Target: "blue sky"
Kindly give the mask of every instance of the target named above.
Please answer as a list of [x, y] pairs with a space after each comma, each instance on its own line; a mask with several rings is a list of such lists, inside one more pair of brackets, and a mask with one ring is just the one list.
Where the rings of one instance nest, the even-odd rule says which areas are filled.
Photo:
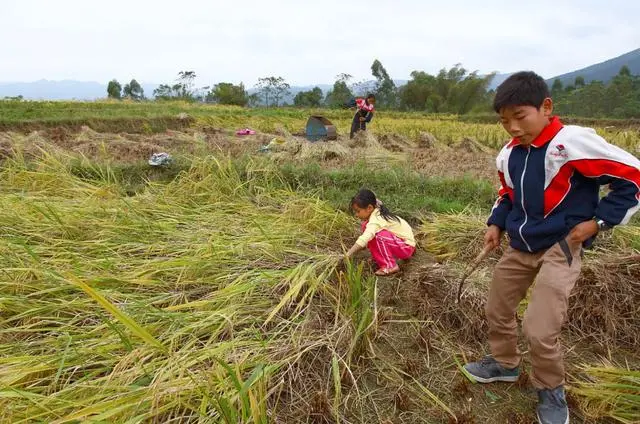
[[596, 1], [585, 0], [513, 2], [488, 0], [480, 1], [460, 0], [456, 2], [363, 0], [358, 2], [330, 0], [319, 2], [289, 1], [216, 1], [194, 0], [171, 1], [109, 0], [0, 0], [0, 81], [22, 81], [71, 79], [104, 82], [112, 78], [126, 81], [134, 77], [145, 83], [171, 82], [180, 70], [196, 70], [200, 86], [225, 81], [253, 86], [259, 77], [271, 75], [282, 76], [293, 85], [331, 83], [337, 74], [344, 72], [354, 75], [356, 80], [369, 79], [371, 62], [378, 57], [394, 79], [407, 79], [413, 70], [432, 72], [459, 63], [469, 70], [510, 72], [528, 68], [550, 77], [601, 61], [640, 47], [640, 26], [635, 21], [640, 15], [640, 2], [625, 0]]

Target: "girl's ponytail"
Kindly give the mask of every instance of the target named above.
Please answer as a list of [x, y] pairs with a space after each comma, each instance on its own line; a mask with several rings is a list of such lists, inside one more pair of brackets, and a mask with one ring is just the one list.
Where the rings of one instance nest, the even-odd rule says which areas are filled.
[[382, 202], [378, 200], [377, 203], [380, 214], [385, 220], [389, 221], [394, 220], [398, 222], [400, 222], [400, 218], [395, 214], [389, 211], [389, 210]]

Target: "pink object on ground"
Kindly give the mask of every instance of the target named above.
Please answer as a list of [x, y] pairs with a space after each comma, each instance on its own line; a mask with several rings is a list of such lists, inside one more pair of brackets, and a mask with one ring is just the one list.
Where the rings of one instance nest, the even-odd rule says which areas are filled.
[[253, 135], [257, 132], [248, 128], [244, 128], [246, 129], [241, 129], [237, 131], [236, 130], [236, 135]]

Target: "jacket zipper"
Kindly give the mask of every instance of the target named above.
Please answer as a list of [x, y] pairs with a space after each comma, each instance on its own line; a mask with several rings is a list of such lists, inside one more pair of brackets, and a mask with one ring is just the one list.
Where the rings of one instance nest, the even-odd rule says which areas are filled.
[[527, 154], [525, 161], [523, 172], [521, 176], [521, 204], [525, 217], [523, 224], [520, 226], [519, 231], [520, 236], [526, 247], [529, 252], [533, 252], [530, 246], [525, 239], [522, 231], [524, 227], [528, 221], [528, 215], [525, 206], [524, 184], [524, 180], [527, 168], [528, 163], [528, 159], [531, 151], [531, 147], [529, 145], [528, 149]]

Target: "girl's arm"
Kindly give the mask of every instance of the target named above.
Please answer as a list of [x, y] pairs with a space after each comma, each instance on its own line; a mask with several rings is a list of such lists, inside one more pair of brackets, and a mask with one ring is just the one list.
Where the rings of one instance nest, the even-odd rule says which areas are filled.
[[354, 244], [349, 250], [346, 254], [346, 257], [349, 258], [355, 254], [357, 252], [364, 249], [365, 248], [357, 244]]
[[366, 248], [369, 241], [373, 239], [375, 235], [380, 228], [380, 224], [372, 219], [370, 219], [366, 226], [362, 235], [356, 240], [355, 244], [351, 247], [347, 253], [347, 257], [351, 256], [358, 251], [362, 250]]

